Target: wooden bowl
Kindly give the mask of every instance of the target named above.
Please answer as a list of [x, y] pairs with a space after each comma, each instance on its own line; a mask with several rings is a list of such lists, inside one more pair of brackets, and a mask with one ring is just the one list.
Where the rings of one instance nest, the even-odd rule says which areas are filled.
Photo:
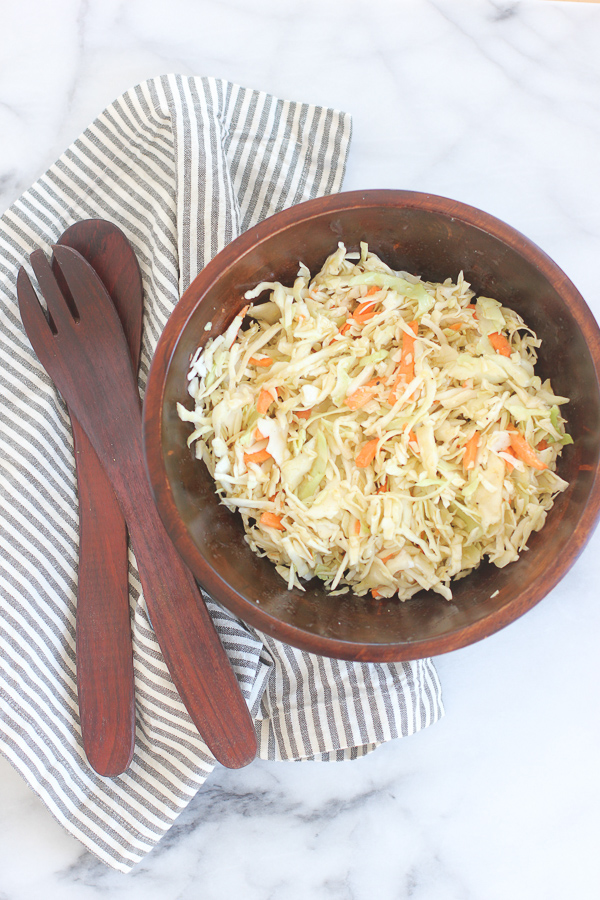
[[[589, 539], [600, 513], [600, 479], [597, 474], [600, 443], [600, 332], [590, 309], [564, 273], [534, 244], [506, 224], [474, 208], [440, 197], [404, 191], [373, 190], [338, 194], [306, 202], [271, 217], [232, 242], [207, 265], [184, 294], [165, 327], [152, 364], [145, 401], [145, 443], [149, 476], [166, 530], [201, 585], [234, 614], [260, 631], [307, 651], [338, 658], [365, 661], [396, 661], [420, 658], [453, 650], [484, 638], [512, 622], [541, 600], [567, 572]], [[362, 239], [394, 269], [407, 270], [437, 283], [462, 271], [476, 292], [493, 297], [520, 313], [542, 340], [537, 371], [542, 378], [551, 377], [555, 392], [572, 398], [565, 411], [574, 445], [565, 447], [558, 471], [571, 485], [559, 495], [542, 531], [531, 536], [528, 552], [502, 570], [486, 563], [454, 585], [452, 602], [432, 592], [422, 592], [407, 602], [349, 595], [330, 598], [315, 578], [304, 592], [288, 589], [270, 561], [256, 557], [244, 541], [241, 518], [221, 505], [205, 465], [193, 458], [185, 443], [191, 427], [178, 419], [176, 401], [191, 406], [186, 377], [192, 353], [210, 337], [204, 326], [211, 321], [213, 334], [221, 332], [245, 303], [243, 294], [262, 280], [292, 283], [301, 260], [315, 273], [340, 240], [354, 250]]]

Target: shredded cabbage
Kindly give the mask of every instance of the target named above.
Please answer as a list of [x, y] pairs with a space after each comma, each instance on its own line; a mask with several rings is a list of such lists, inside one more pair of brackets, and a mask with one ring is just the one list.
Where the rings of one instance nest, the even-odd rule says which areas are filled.
[[554, 471], [564, 444], [572, 442], [558, 408], [569, 400], [559, 396], [533, 372], [540, 341], [517, 314], [490, 297], [475, 298], [461, 272], [456, 282], [430, 283], [406, 272], [394, 272], [362, 243], [359, 258], [340, 244], [314, 279], [303, 264], [292, 287], [263, 282], [244, 296], [248, 302], [269, 291], [269, 301], [242, 309], [222, 335], [212, 338], [192, 358], [188, 382], [195, 409], [178, 408], [181, 418], [194, 424], [188, 442], [210, 470], [223, 504], [241, 514], [250, 548], [272, 560], [289, 587], [304, 589], [303, 582], [317, 575], [331, 591], [407, 599], [424, 588], [451, 599], [451, 579], [465, 576], [486, 557], [500, 568], [517, 559], [533, 531], [540, 530], [557, 494], [568, 486]]

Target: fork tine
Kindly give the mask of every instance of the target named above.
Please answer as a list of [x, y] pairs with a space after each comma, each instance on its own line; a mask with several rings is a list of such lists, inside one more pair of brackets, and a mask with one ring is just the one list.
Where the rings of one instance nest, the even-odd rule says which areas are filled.
[[69, 301], [63, 295], [47, 258], [42, 250], [38, 248], [30, 256], [30, 262], [37, 278], [41, 293], [46, 301], [49, 312], [56, 326], [58, 331], [73, 324], [73, 319], [78, 320], [77, 310], [69, 305]]
[[41, 359], [39, 348], [45, 347], [49, 339], [53, 337], [55, 331], [49, 323], [28, 275], [25, 269], [21, 267], [18, 272], [17, 283], [17, 294], [21, 318], [27, 335], [36, 354]]

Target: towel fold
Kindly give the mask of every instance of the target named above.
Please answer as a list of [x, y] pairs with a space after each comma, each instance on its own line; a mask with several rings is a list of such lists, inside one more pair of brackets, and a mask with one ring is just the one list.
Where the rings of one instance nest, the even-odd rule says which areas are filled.
[[[333, 110], [282, 100], [217, 79], [168, 75], [146, 81], [119, 97], [0, 219], [0, 546], [0, 749], [68, 831], [107, 864], [124, 873], [153, 848], [210, 773], [215, 763], [174, 689], [149, 622], [134, 559], [130, 553], [130, 593], [136, 693], [136, 748], [131, 766], [121, 777], [101, 778], [88, 766], [82, 747], [75, 678], [75, 625], [78, 547], [77, 493], [72, 439], [66, 407], [32, 351], [20, 321], [15, 288], [17, 272], [31, 251], [40, 247], [48, 254], [64, 230], [79, 219], [103, 218], [118, 224], [130, 241], [139, 259], [144, 285], [144, 330], [139, 383], [143, 393], [154, 347], [178, 299], [198, 271], [237, 234], [285, 207], [341, 188], [351, 131], [350, 116]], [[443, 715], [439, 680], [431, 660], [386, 665], [349, 663], [307, 654], [255, 632], [207, 597], [209, 609], [256, 722], [261, 759], [332, 761], [359, 757], [386, 740], [415, 733]]]

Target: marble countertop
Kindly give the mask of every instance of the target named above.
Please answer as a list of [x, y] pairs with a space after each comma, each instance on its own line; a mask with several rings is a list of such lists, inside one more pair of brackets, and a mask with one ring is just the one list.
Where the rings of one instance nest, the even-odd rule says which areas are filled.
[[[156, 849], [127, 876], [109, 870], [67, 835], [6, 761], [0, 759], [0, 900], [92, 900], [101, 896], [171, 900], [307, 900], [532, 900], [597, 899], [600, 889], [598, 838], [600, 716], [598, 710], [600, 607], [598, 596], [600, 531], [561, 584], [528, 615], [486, 641], [437, 659], [447, 717], [427, 731], [384, 746], [360, 761], [336, 764], [255, 763], [242, 771], [217, 770]], [[540, 245], [567, 273], [600, 318], [598, 263], [600, 255], [600, 5], [542, 0], [252, 0], [55, 0], [24, 0], [3, 10], [0, 38], [0, 204], [4, 210], [117, 95], [141, 80], [167, 72], [218, 76], [286, 98], [337, 107], [353, 114], [354, 133], [344, 188], [404, 188], [441, 194], [472, 204], [510, 223]]]

